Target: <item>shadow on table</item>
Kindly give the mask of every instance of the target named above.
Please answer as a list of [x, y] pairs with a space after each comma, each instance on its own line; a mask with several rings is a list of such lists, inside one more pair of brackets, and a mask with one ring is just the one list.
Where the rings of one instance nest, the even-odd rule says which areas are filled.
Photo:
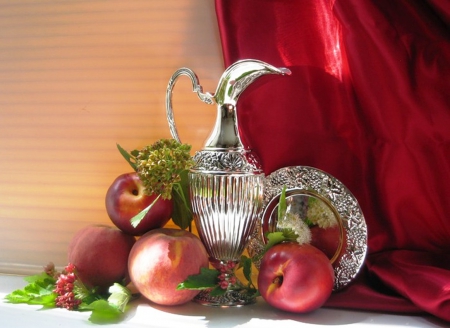
[[305, 314], [295, 314], [277, 310], [266, 303], [262, 300], [258, 300], [256, 304], [240, 307], [220, 308], [204, 306], [194, 302], [187, 303], [181, 306], [168, 307], [151, 304], [152, 307], [160, 311], [174, 315], [189, 317], [196, 317], [198, 324], [202, 323], [207, 327], [217, 327], [256, 326], [260, 327], [265, 326], [270, 323], [274, 328], [276, 324], [305, 323], [319, 325], [346, 325], [366, 321], [369, 319], [370, 314], [357, 312], [350, 315], [345, 311], [333, 309], [319, 309], [311, 313]]
[[358, 327], [362, 326], [407, 327], [450, 327], [450, 323], [445, 322], [433, 316], [396, 315], [377, 312], [355, 311], [331, 308], [321, 308], [313, 312], [305, 314], [297, 314], [285, 312], [274, 308], [259, 297], [256, 304], [237, 307], [224, 308], [204, 306], [194, 302], [190, 302], [179, 306], [163, 306], [155, 304], [142, 297], [132, 303], [134, 303], [122, 319], [123, 324], [129, 322], [134, 327], [140, 324], [155, 327], [185, 328], [196, 327], [218, 328], [237, 327], [255, 327], [260, 328], [270, 326], [275, 328], [282, 327], [296, 326], [300, 323], [313, 326], [343, 326], [348, 325]]

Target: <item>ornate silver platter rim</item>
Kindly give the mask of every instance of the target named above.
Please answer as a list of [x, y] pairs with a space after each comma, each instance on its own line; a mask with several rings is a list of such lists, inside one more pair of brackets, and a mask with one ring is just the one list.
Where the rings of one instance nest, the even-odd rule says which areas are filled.
[[340, 290], [352, 282], [362, 267], [364, 263], [367, 251], [367, 226], [361, 209], [356, 199], [350, 191], [338, 180], [324, 171], [312, 167], [302, 166], [290, 166], [275, 171], [266, 177], [265, 183], [263, 217], [250, 242], [248, 249], [250, 255], [257, 254], [262, 251], [264, 243], [261, 231], [261, 223], [265, 221], [265, 216], [270, 214], [265, 210], [268, 205], [275, 198], [279, 198], [284, 186], [288, 189], [295, 189], [297, 193], [300, 192], [311, 195], [316, 195], [326, 201], [338, 215], [347, 238], [344, 252], [340, 258], [333, 263], [335, 275], [335, 280], [334, 291]]

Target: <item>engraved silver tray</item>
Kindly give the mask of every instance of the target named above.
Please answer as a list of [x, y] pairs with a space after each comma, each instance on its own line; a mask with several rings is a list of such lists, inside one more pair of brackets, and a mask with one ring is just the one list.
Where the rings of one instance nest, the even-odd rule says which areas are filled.
[[[266, 233], [278, 230], [280, 224], [277, 219], [278, 205], [283, 187], [286, 186], [286, 201], [288, 205], [287, 210], [297, 222], [309, 227], [309, 231], [305, 238], [310, 238], [309, 242], [326, 253], [332, 263], [335, 274], [335, 280], [334, 291], [340, 290], [353, 281], [363, 265], [367, 251], [367, 226], [361, 209], [356, 199], [346, 187], [338, 180], [325, 172], [315, 168], [304, 166], [293, 166], [280, 169], [267, 176], [264, 185], [264, 206], [261, 220], [255, 230], [247, 250], [252, 257], [262, 253], [266, 242], [265, 237]], [[259, 263], [255, 264], [259, 269]]]

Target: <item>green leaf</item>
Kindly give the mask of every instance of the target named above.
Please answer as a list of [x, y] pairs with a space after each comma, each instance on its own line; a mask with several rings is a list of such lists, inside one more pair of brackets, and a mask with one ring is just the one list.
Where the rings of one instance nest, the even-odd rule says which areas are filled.
[[242, 267], [244, 276], [251, 285], [252, 283], [251, 275], [252, 271], [252, 267], [251, 269], [252, 264], [252, 260], [246, 256], [242, 254], [241, 259], [239, 265], [239, 267]]
[[158, 195], [153, 201], [150, 205], [133, 217], [130, 220], [131, 225], [136, 228], [139, 224], [144, 218], [146, 214], [150, 211], [153, 206], [157, 201], [160, 197], [162, 195]]
[[283, 228], [279, 231], [282, 232], [284, 239], [283, 241], [291, 241], [296, 242], [299, 235], [296, 233], [295, 233], [293, 229], [289, 228]]
[[[296, 241], [298, 235], [291, 229], [283, 229], [282, 231], [278, 231], [267, 233], [266, 236], [267, 242], [262, 252], [252, 258], [253, 263], [258, 263], [264, 255], [267, 250], [273, 246], [279, 243], [287, 241]], [[287, 208], [286, 195], [286, 186], [283, 186], [282, 192], [281, 192], [278, 205], [278, 220], [281, 220], [285, 218]]]
[[116, 144], [118, 149], [121, 154], [129, 164], [130, 164], [134, 171], [137, 171], [136, 158], [137, 154], [139, 154], [139, 152], [135, 150], [131, 152], [131, 154], [129, 153], [118, 144]]
[[116, 307], [122, 312], [124, 312], [126, 307], [132, 296], [132, 295], [129, 289], [117, 283], [114, 283], [109, 289], [109, 293], [111, 293], [111, 294], [108, 299], [108, 302], [112, 305]]
[[278, 207], [278, 218], [279, 220], [283, 218], [285, 216], [287, 207], [286, 200], [286, 186], [283, 186], [283, 188], [280, 197]]
[[79, 309], [82, 310], [92, 311], [88, 321], [98, 324], [113, 323], [119, 322], [122, 318], [124, 312], [128, 303], [132, 296], [132, 295], [129, 289], [115, 282], [109, 289], [110, 295], [107, 300], [103, 299], [98, 299], [88, 304], [84, 302], [80, 305]]
[[192, 222], [193, 218], [190, 200], [189, 189], [188, 172], [189, 171], [185, 170], [180, 173], [181, 181], [173, 185], [172, 193], [172, 197], [174, 204], [172, 215], [172, 220], [179, 228], [184, 230], [190, 227]]
[[81, 310], [87, 310], [92, 312], [89, 318], [90, 322], [98, 324], [113, 323], [119, 322], [122, 318], [123, 312], [115, 306], [104, 299], [100, 299], [93, 302], [89, 304], [81, 304], [79, 308]]
[[34, 275], [24, 277], [24, 280], [29, 283], [39, 282], [43, 283], [45, 282], [51, 284], [52, 284], [56, 283], [56, 279], [45, 272], [42, 272], [42, 273]]
[[[290, 234], [285, 231], [276, 231], [274, 232], [270, 232], [265, 235], [267, 240], [266, 244], [264, 247], [263, 251], [256, 255], [251, 259], [253, 263], [258, 263], [262, 258], [267, 251], [269, 249], [273, 246], [279, 243], [287, 241], [293, 241], [290, 236]], [[285, 229], [292, 232], [294, 232], [290, 229]], [[295, 232], [293, 236], [296, 236]]]
[[5, 296], [5, 298], [8, 302], [16, 304], [23, 303], [35, 305], [42, 305], [45, 307], [55, 307], [55, 302], [57, 295], [53, 291], [55, 287], [55, 279], [45, 273], [42, 274], [31, 276], [24, 278], [25, 280], [31, 282], [22, 289], [16, 290]]
[[33, 305], [41, 305], [46, 308], [54, 308], [56, 303], [57, 294], [52, 292], [51, 293], [45, 294], [40, 295], [40, 296], [33, 299], [28, 302], [28, 304]]
[[[121, 320], [126, 307], [132, 296], [128, 288], [116, 283], [110, 287], [109, 291], [110, 295], [107, 300], [93, 290], [89, 290], [83, 285], [81, 281], [77, 280], [74, 287], [74, 292], [77, 298], [82, 299], [82, 302], [77, 310], [84, 311], [92, 311], [89, 320], [94, 323], [100, 324], [109, 323], [115, 323]], [[56, 302], [57, 294], [53, 291], [57, 280], [53, 277], [43, 273], [36, 275], [23, 278], [29, 283], [22, 289], [16, 290], [4, 297], [9, 303], [24, 303], [32, 305], [42, 305], [45, 307], [52, 308], [56, 307]]]
[[263, 254], [270, 248], [275, 245], [283, 242], [292, 241], [297, 241], [295, 240], [299, 237], [298, 236], [292, 229], [282, 229], [284, 230], [273, 232], [271, 232], [266, 235], [267, 241], [263, 252], [261, 253]]
[[29, 293], [23, 290], [16, 290], [5, 296], [5, 298], [8, 302], [17, 304], [20, 303], [26, 303], [31, 302], [29, 301], [33, 299], [33, 297], [28, 294]]
[[201, 272], [199, 274], [193, 275], [188, 276], [188, 278], [177, 286], [177, 290], [190, 289], [197, 290], [208, 289], [214, 287], [216, 287], [218, 283], [218, 279], [219, 271], [214, 269], [205, 268], [201, 268]]
[[268, 249], [276, 244], [280, 243], [286, 240], [286, 238], [283, 232], [281, 231], [275, 231], [277, 232], [272, 232], [267, 234], [267, 240], [268, 240], [266, 245], [265, 248]]
[[89, 304], [97, 300], [102, 298], [102, 296], [96, 293], [95, 290], [96, 289], [92, 290], [87, 289], [85, 285], [78, 279], [74, 282], [74, 287], [73, 291], [75, 295], [76, 298], [82, 300], [83, 303]]

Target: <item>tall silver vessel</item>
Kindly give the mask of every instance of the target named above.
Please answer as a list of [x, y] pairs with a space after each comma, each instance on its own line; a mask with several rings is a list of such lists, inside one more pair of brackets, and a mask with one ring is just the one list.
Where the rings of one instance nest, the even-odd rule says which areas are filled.
[[291, 74], [287, 68], [278, 68], [258, 60], [241, 60], [227, 68], [220, 79], [215, 94], [204, 93], [194, 72], [188, 68], [181, 68], [174, 73], [169, 82], [166, 95], [166, 106], [168, 122], [173, 138], [181, 143], [174, 120], [172, 105], [172, 92], [178, 76], [185, 75], [191, 79], [194, 91], [204, 103], [217, 104], [217, 116], [214, 127], [202, 150], [198, 151], [194, 157], [195, 164], [189, 172], [190, 194], [194, 219], [199, 235], [209, 254], [211, 264], [223, 273], [221, 277], [221, 287], [225, 291], [219, 295], [204, 291], [195, 299], [202, 304], [216, 306], [238, 306], [254, 302], [254, 297], [247, 294], [234, 274], [234, 269], [249, 241], [257, 221], [260, 217], [263, 199], [264, 174], [258, 158], [251, 150], [244, 147], [240, 138], [236, 106], [239, 96], [255, 79], [267, 74]]

